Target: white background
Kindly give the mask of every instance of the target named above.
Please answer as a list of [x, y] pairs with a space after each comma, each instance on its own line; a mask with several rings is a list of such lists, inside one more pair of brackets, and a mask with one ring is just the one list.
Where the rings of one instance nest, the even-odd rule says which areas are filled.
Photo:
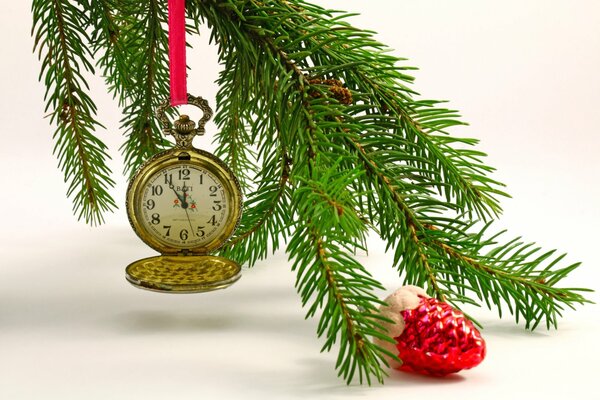
[[[242, 280], [228, 290], [204, 295], [171, 296], [144, 292], [129, 286], [124, 279], [124, 268], [131, 261], [154, 254], [131, 231], [122, 206], [101, 228], [91, 228], [74, 220], [52, 149], [52, 129], [44, 118], [43, 85], [37, 82], [39, 64], [31, 52], [29, 2], [4, 0], [0, 26], [3, 60], [0, 64], [2, 143], [0, 150], [0, 399], [209, 399], [362, 398], [367, 399], [428, 398], [469, 399], [496, 398], [560, 399], [565, 398], [600, 399], [597, 383], [600, 324], [598, 305], [590, 305], [565, 313], [558, 330], [530, 332], [484, 309], [473, 312], [484, 325], [489, 357], [479, 367], [447, 379], [430, 379], [392, 371], [384, 387], [346, 386], [334, 373], [335, 354], [319, 354], [323, 341], [315, 337], [316, 320], [304, 320], [287, 257], [281, 253], [245, 272]], [[568, 252], [567, 261], [584, 263], [564, 284], [599, 289], [598, 257], [600, 148], [600, 3], [596, 1], [353, 1], [320, 1], [324, 5], [363, 13], [353, 24], [380, 32], [377, 37], [418, 68], [415, 88], [426, 98], [449, 99], [471, 125], [455, 133], [481, 139], [480, 148], [489, 153], [489, 163], [499, 168], [495, 177], [506, 183], [513, 198], [504, 201], [505, 214], [497, 225], [546, 247]], [[121, 174], [119, 113], [99, 78], [90, 79], [106, 131], [98, 133], [111, 148], [113, 175], [118, 184], [113, 193], [120, 205], [124, 203], [125, 181]], [[206, 33], [189, 54], [192, 65], [190, 91], [215, 101], [217, 68], [214, 48], [208, 46]], [[371, 254], [360, 258], [391, 292], [401, 284], [379, 242], [373, 239]]]

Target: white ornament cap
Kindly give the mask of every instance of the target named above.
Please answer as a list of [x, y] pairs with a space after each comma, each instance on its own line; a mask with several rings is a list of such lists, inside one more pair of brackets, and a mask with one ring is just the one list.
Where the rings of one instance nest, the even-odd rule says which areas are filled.
[[[380, 314], [384, 317], [394, 321], [394, 323], [381, 322], [386, 331], [387, 335], [393, 338], [400, 336], [404, 330], [405, 326], [404, 320], [401, 314], [402, 311], [416, 308], [419, 304], [421, 300], [419, 296], [429, 297], [423, 289], [416, 286], [408, 285], [400, 288], [390, 295], [385, 300], [387, 306], [380, 306]], [[398, 351], [394, 343], [375, 338], [373, 342], [393, 354], [397, 354]], [[387, 355], [384, 356], [391, 368], [398, 368], [401, 364]]]

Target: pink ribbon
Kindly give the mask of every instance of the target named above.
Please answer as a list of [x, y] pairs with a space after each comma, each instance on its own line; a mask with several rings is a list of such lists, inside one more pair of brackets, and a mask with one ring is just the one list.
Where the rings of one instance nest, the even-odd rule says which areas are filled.
[[175, 106], [188, 103], [187, 94], [186, 48], [185, 27], [185, 0], [168, 0], [169, 49], [170, 87], [171, 105]]

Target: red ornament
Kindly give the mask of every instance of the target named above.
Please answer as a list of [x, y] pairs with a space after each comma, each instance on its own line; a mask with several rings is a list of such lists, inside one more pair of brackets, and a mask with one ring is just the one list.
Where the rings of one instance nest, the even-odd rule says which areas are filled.
[[400, 358], [404, 363], [398, 368], [402, 370], [435, 376], [443, 376], [476, 366], [484, 359], [486, 352], [485, 342], [479, 332], [463, 313], [436, 299], [419, 296], [421, 300], [416, 308], [402, 311], [401, 314], [405, 322], [405, 328], [400, 336], [395, 337]]
[[402, 364], [390, 357], [386, 357], [389, 365], [396, 369], [434, 376], [443, 376], [477, 366], [486, 355], [486, 345], [479, 332], [463, 313], [440, 301], [429, 297], [423, 289], [415, 286], [408, 285], [397, 290], [385, 299], [386, 305], [380, 308], [381, 315], [391, 321], [383, 323], [383, 329], [391, 337], [395, 339], [395, 344], [376, 338], [375, 343], [392, 353], [396, 353], [402, 361]]

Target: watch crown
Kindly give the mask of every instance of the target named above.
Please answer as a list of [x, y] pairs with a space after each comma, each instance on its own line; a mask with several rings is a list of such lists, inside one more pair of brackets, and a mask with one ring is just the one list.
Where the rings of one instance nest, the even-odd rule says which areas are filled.
[[192, 132], [195, 128], [196, 125], [194, 121], [190, 120], [189, 115], [185, 115], [181, 114], [178, 120], [174, 121], [174, 129], [178, 132], [182, 134], [188, 134]]

